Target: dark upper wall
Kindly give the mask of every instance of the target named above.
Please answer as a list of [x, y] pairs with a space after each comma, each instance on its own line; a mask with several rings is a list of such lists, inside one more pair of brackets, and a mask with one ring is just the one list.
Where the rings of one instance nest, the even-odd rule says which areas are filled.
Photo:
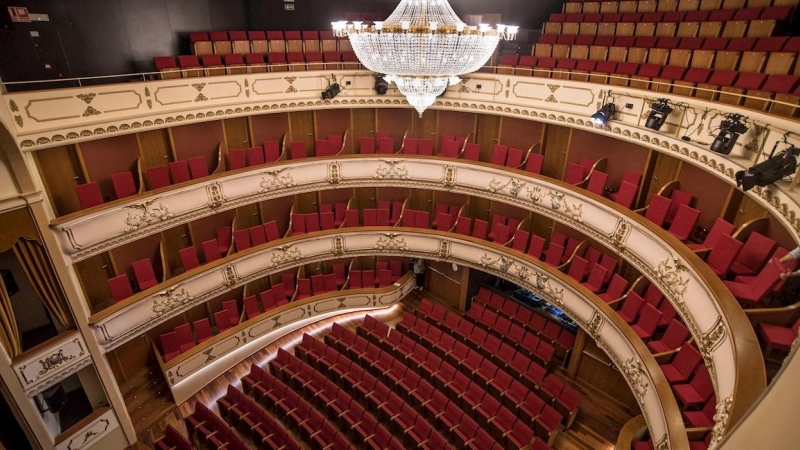
[[[294, 0], [295, 11], [285, 11], [283, 0], [13, 0], [0, 0], [0, 76], [5, 82], [121, 74], [153, 70], [152, 58], [156, 56], [190, 54], [188, 32], [204, 30], [243, 30], [256, 29], [311, 30], [330, 29], [330, 21], [344, 19], [346, 12], [392, 12], [399, 0]], [[540, 0], [533, 7], [527, 0], [451, 0], [452, 6], [463, 19], [466, 14], [499, 13], [505, 22], [519, 25], [523, 28], [539, 28], [549, 14], [560, 9], [562, 0]], [[30, 13], [49, 15], [50, 22], [24, 23], [10, 23], [6, 9], [8, 5], [28, 7]], [[32, 37], [30, 32], [38, 32], [39, 37]]]

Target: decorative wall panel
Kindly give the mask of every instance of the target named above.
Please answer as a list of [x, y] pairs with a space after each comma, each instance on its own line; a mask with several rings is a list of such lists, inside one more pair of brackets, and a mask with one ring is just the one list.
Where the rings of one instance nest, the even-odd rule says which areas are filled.
[[82, 336], [77, 332], [70, 332], [51, 344], [33, 353], [15, 361], [12, 365], [26, 394], [32, 397], [91, 363], [91, 359]]

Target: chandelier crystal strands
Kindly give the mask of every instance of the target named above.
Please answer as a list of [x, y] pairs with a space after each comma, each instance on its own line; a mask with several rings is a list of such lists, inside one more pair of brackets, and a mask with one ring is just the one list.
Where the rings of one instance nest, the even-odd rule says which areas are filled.
[[377, 21], [372, 24], [355, 21], [351, 23], [341, 21], [332, 23], [336, 37], [349, 37], [354, 52], [361, 63], [370, 70], [384, 75], [386, 81], [395, 83], [400, 92], [406, 96], [407, 100], [421, 115], [449, 85], [456, 85], [460, 80], [459, 75], [475, 72], [483, 66], [493, 53], [500, 39], [515, 40], [518, 26], [497, 25], [496, 29], [484, 24], [474, 27], [468, 26], [460, 20], [446, 0], [402, 0], [394, 12], [384, 21]]

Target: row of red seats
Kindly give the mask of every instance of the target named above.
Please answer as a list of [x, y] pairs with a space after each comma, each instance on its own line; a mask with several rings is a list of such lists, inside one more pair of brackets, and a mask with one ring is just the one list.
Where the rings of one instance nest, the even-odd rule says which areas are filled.
[[232, 430], [220, 417], [215, 414], [200, 402], [196, 402], [194, 411], [185, 421], [190, 436], [194, 437], [200, 444], [199, 447], [222, 448], [233, 450], [249, 450], [249, 448], [244, 442], [239, 435]]
[[[376, 381], [375, 388], [367, 398], [370, 409], [376, 412], [381, 422], [386, 424], [395, 436], [399, 436], [405, 445], [417, 448], [429, 449], [442, 448], [451, 448], [440, 434], [431, 427], [430, 423], [400, 397], [380, 381]], [[332, 382], [330, 390], [326, 392], [324, 388], [328, 381], [327, 377], [317, 370], [310, 364], [296, 357], [281, 349], [276, 357], [270, 361], [269, 366], [274, 375], [290, 385], [297, 386], [297, 390], [303, 390], [316, 381], [316, 385], [311, 387], [309, 395], [317, 396], [316, 392], [323, 388], [322, 394], [337, 393], [340, 389]]]
[[[470, 308], [467, 316], [498, 331], [502, 335], [506, 335], [515, 340], [519, 340], [524, 329], [519, 329], [519, 325], [508, 320], [519, 315], [519, 310], [524, 307], [511, 298], [501, 293], [493, 291], [482, 286], [472, 300], [479, 304]], [[527, 323], [529, 327], [540, 339], [544, 339], [553, 344], [558, 344], [567, 349], [574, 347], [575, 333], [535, 313]]]
[[174, 428], [171, 425], [167, 425], [165, 435], [157, 440], [154, 444], [155, 450], [195, 450], [195, 448], [189, 440]]
[[[230, 423], [244, 435], [248, 437], [261, 448], [265, 446], [271, 449], [298, 450], [302, 448], [279, 422], [274, 419], [264, 408], [249, 397], [229, 384], [225, 396], [217, 400], [217, 404], [223, 419]], [[352, 448], [346, 440], [343, 443], [339, 435], [329, 442], [325, 442], [325, 445], [333, 444], [332, 449], [339, 450], [347, 450]]]
[[[140, 292], [157, 285], [159, 282], [156, 277], [150, 257], [132, 262], [132, 266]], [[115, 302], [121, 301], [133, 295], [133, 289], [127, 274], [125, 273], [107, 280], [111, 293], [112, 297]]]
[[350, 270], [348, 278], [350, 283], [348, 284], [349, 289], [355, 289], [379, 287], [379, 288], [386, 287], [395, 283], [403, 276], [402, 261], [398, 260], [392, 260], [388, 261], [377, 261], [375, 270], [369, 269], [354, 269]]
[[228, 166], [229, 170], [235, 170], [246, 167], [256, 166], [277, 161], [282, 154], [282, 150], [278, 141], [266, 141], [260, 146], [250, 147], [246, 149], [228, 149]]
[[[209, 175], [205, 157], [201, 156], [168, 163], [169, 175], [166, 166], [156, 166], [147, 169], [148, 179], [151, 189], [156, 189], [204, 177]], [[102, 197], [98, 181], [75, 185], [81, 209], [87, 209], [104, 203], [106, 199]], [[132, 172], [125, 172], [112, 174], [111, 178], [117, 199], [128, 197], [138, 194]], [[170, 182], [170, 173], [172, 178]]]
[[490, 407], [496, 401], [509, 406], [509, 410], [534, 429], [536, 435], [551, 445], [560, 429], [560, 424], [565, 418], [558, 410], [563, 410], [568, 416], [577, 412], [580, 395], [558, 405], [553, 404], [563, 390], [564, 384], [547, 380], [552, 378], [546, 375], [546, 369], [520, 351], [515, 350], [512, 345], [504, 343], [495, 348], [490, 342], [499, 342], [495, 334], [486, 334], [487, 340], [479, 343], [481, 332], [470, 330], [463, 334], [457, 329], [452, 329], [443, 323], [429, 323], [426, 319], [404, 314], [403, 326], [398, 328], [404, 336], [399, 343], [400, 352], [415, 361], [425, 361], [425, 367], [437, 368], [432, 379], [448, 388], [447, 380], [453, 380], [456, 394], [464, 395], [467, 400], [489, 402]]
[[463, 216], [457, 218], [455, 232], [459, 234], [471, 236], [484, 240], [498, 243], [502, 245], [510, 245], [519, 235], [521, 240], [527, 239], [528, 232], [520, 229], [522, 221], [513, 217], [509, 217], [499, 214], [493, 214], [489, 222], [479, 219], [474, 219], [474, 226], [471, 218]]
[[231, 74], [257, 73], [285, 71], [358, 69], [361, 64], [353, 51], [327, 51], [325, 52], [292, 52], [248, 53], [243, 55], [234, 53], [219, 55], [180, 55], [176, 57], [170, 56], [154, 57], [155, 68], [162, 73], [162, 78], [181, 78], [178, 70], [182, 70], [184, 78], [188, 77], [209, 76]]
[[[547, 57], [552, 56], [547, 50], [552, 50], [554, 45], [576, 46], [625, 47], [629, 48], [634, 47], [650, 49], [671, 49], [704, 50], [716, 52], [726, 51], [741, 52], [759, 52], [770, 53], [774, 52], [795, 53], [800, 52], [800, 37], [773, 37], [751, 38], [747, 37], [737, 38], [717, 37], [713, 38], [693, 37], [624, 36], [561, 35], [551, 34], [543, 34], [536, 45], [545, 44], [535, 48], [534, 56]], [[508, 56], [513, 61], [514, 55], [503, 55], [500, 65], [512, 65], [502, 61]]]
[[[402, 445], [391, 435], [385, 427], [376, 420], [372, 413], [368, 411], [344, 389], [339, 389], [334, 402], [330, 402], [326, 406], [338, 412], [337, 422], [341, 429], [349, 430], [348, 434], [364, 443], [367, 448], [376, 450], [393, 449], [403, 449]], [[277, 405], [289, 398], [290, 402], [296, 403], [299, 396], [290, 388], [268, 370], [264, 370], [255, 365], [251, 365], [251, 371], [241, 380], [246, 392], [260, 404], [279, 412]]]
[[[225, 227], [217, 227], [215, 231], [216, 238], [202, 242], [201, 245], [206, 263], [217, 260], [224, 256], [227, 256], [232, 245], [232, 236], [231, 227], [227, 226]], [[178, 251], [184, 270], [188, 271], [200, 266], [200, 260], [195, 246], [191, 246]], [[271, 236], [273, 232], [273, 225], [268, 224], [264, 224], [264, 228]]]
[[747, 20], [771, 20], [786, 21], [789, 17], [794, 7], [786, 5], [785, 6], [755, 7], [736, 9], [699, 10], [692, 11], [642, 12], [616, 13], [551, 13], [547, 22], [607, 23], [628, 22], [636, 23], [645, 22], [704, 22], [708, 21], [723, 22]]
[[[487, 392], [457, 368], [428, 351], [422, 344], [418, 345], [411, 341], [412, 353], [407, 353], [408, 346], [395, 347], [387, 343], [377, 345], [345, 329], [339, 329], [337, 338], [332, 338], [333, 344], [345, 345], [352, 358], [377, 377], [391, 379], [400, 377], [405, 380], [408, 373], [412, 378], [408, 380], [430, 393], [428, 397], [434, 405], [429, 406], [444, 412], [448, 417], [443, 425], [447, 430], [459, 425], [461, 433], [450, 434], [461, 447], [472, 438], [476, 438], [481, 428], [491, 432], [491, 436], [499, 443], [505, 443], [505, 448], [521, 448], [535, 440], [533, 431], [507, 407], [498, 400], [499, 391]], [[498, 448], [489, 437], [483, 447], [473, 445], [468, 448]], [[421, 365], [411, 362], [416, 358], [425, 362]], [[417, 366], [417, 370], [410, 369], [407, 362]]]
[[[678, 316], [670, 301], [664, 299], [662, 294], [652, 283], [649, 287], [644, 299], [635, 290], [628, 293], [617, 314], [630, 325], [639, 338], [646, 343], [654, 338], [657, 327], [665, 328]], [[651, 294], [651, 289], [655, 292], [655, 294]]]
[[747, 7], [760, 7], [791, 5], [797, 2], [793, 0], [685, 0], [637, 0], [605, 1], [601, 2], [597, 0], [566, 0], [563, 9], [565, 13], [588, 12], [599, 12], [603, 13], [618, 12], [651, 12], [655, 11], [666, 12], [678, 10], [683, 11], [729, 9], [735, 9]]
[[[239, 53], [263, 53], [271, 52], [317, 51], [321, 49], [325, 51], [351, 49], [348, 38], [337, 38], [332, 30], [314, 31], [282, 31], [278, 30], [264, 31], [255, 30], [253, 31], [219, 31], [209, 32], [197, 31], [188, 33], [190, 42], [196, 55]], [[343, 42], [337, 45], [337, 41]]]
[[[463, 409], [468, 413], [478, 407], [490, 410], [496, 405], [502, 404], [511, 412], [521, 417], [526, 428], [530, 424], [535, 428], [540, 415], [556, 418], [558, 413], [551, 408], [547, 408], [546, 403], [521, 382], [515, 379], [519, 374], [510, 375], [505, 366], [499, 366], [489, 357], [485, 358], [474, 350], [469, 350], [462, 342], [451, 341], [454, 345], [445, 346], [440, 343], [433, 346], [427, 345], [434, 340], [430, 334], [410, 335], [392, 330], [374, 319], [369, 322], [365, 318], [365, 323], [357, 329], [359, 333], [368, 334], [373, 343], [383, 349], [379, 361], [379, 365], [385, 365], [392, 360], [392, 367], [406, 367], [408, 361], [414, 362], [423, 358], [428, 363], [429, 347], [443, 359], [432, 379], [424, 378], [419, 383], [425, 380], [441, 385], [448, 391], [451, 400], [456, 393]], [[408, 322], [408, 318], [417, 319], [409, 314], [404, 317], [405, 330], [417, 330], [414, 323]], [[497, 441], [502, 443], [503, 431], [492, 426], [491, 430]], [[518, 432], [523, 435], [531, 433], [520, 424]], [[501, 408], [497, 417], [505, 419], [508, 414]], [[420, 336], [425, 338], [422, 343], [418, 344]], [[516, 442], [507, 442], [507, 445], [516, 445]], [[443, 382], [451, 378], [451, 383]]]
[[211, 326], [209, 319], [205, 318], [194, 322], [194, 328], [197, 334], [197, 341], [191, 327], [188, 323], [175, 327], [174, 331], [165, 333], [160, 335], [161, 353], [165, 363], [179, 355], [189, 350], [199, 343], [201, 343], [209, 339], [213, 336]]
[[311, 213], [291, 213], [289, 232], [286, 236], [295, 236], [301, 234], [334, 229], [337, 228], [335, 221], [335, 213], [331, 211], [327, 212]]

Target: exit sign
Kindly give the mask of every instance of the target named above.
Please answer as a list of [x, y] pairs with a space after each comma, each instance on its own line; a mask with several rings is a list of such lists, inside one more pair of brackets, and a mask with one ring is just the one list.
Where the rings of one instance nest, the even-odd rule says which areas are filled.
[[288, 11], [294, 11], [295, 9], [295, 5], [293, 4], [285, 4], [284, 7], [285, 10]]
[[20, 7], [10, 6], [7, 8], [10, 15], [12, 22], [31, 22], [31, 18], [27, 8], [25, 7]]

